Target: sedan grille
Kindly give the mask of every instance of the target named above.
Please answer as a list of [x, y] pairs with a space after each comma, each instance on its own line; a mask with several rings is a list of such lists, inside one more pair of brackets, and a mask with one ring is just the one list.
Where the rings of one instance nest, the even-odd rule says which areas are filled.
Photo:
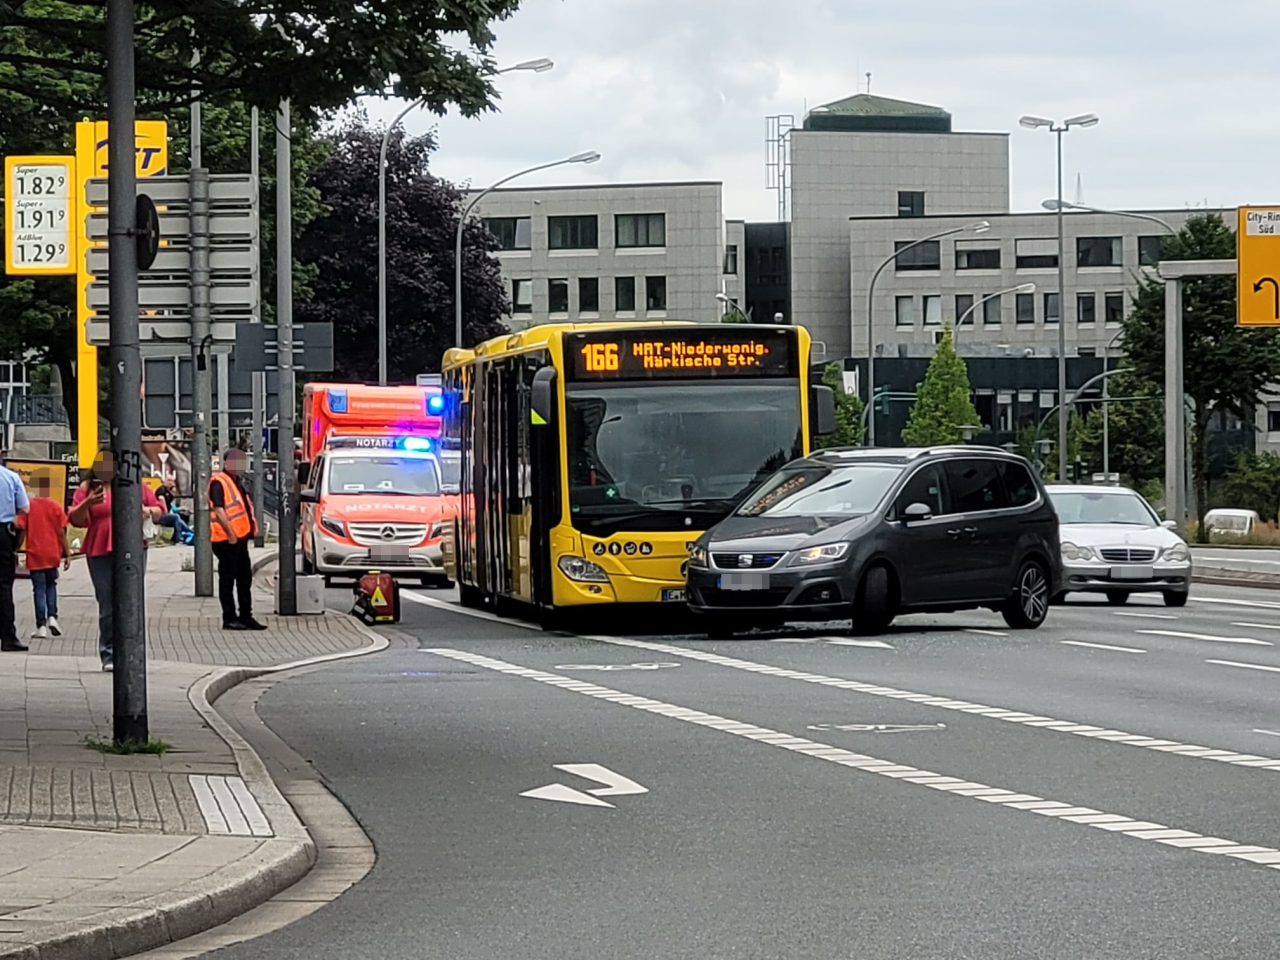
[[353, 522], [348, 524], [352, 538], [356, 543], [366, 546], [391, 545], [395, 544], [416, 546], [426, 538], [428, 525], [418, 524], [363, 522]]
[[1102, 559], [1111, 562], [1152, 562], [1155, 558], [1155, 550], [1150, 548], [1104, 548], [1099, 551]]
[[780, 553], [754, 553], [750, 554], [745, 553], [713, 553], [712, 555], [715, 566], [719, 569], [767, 569], [776, 565], [784, 555]]

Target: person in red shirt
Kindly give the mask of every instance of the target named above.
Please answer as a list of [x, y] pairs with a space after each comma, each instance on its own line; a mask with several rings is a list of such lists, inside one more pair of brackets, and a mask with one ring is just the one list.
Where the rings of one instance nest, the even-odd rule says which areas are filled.
[[58, 621], [57, 585], [59, 561], [66, 570], [70, 565], [70, 553], [67, 537], [68, 517], [61, 504], [51, 498], [51, 479], [47, 472], [37, 471], [33, 477], [33, 487], [29, 513], [17, 516], [17, 526], [25, 532], [26, 563], [32, 585], [36, 622], [36, 629], [32, 635], [33, 639], [45, 639], [50, 633], [56, 637], [62, 634]]

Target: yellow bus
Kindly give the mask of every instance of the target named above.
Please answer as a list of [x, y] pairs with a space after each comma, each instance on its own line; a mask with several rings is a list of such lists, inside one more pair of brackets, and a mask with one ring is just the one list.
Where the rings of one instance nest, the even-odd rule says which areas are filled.
[[813, 435], [834, 430], [834, 396], [828, 387], [810, 383], [810, 338], [804, 327], [666, 322], [547, 324], [446, 353], [442, 366], [446, 407], [445, 431], [460, 450], [460, 488], [455, 521], [445, 537], [444, 562], [464, 605], [535, 617], [548, 624], [569, 609], [616, 604], [683, 604], [688, 550], [697, 536], [726, 516], [757, 483], [781, 465], [810, 451]]

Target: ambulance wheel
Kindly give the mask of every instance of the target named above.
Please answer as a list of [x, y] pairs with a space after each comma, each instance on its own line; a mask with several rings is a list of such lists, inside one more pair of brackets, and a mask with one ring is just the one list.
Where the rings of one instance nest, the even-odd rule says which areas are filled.
[[423, 587], [439, 589], [449, 589], [453, 587], [453, 582], [446, 576], [439, 575], [435, 576], [429, 576], [420, 578], [420, 583]]

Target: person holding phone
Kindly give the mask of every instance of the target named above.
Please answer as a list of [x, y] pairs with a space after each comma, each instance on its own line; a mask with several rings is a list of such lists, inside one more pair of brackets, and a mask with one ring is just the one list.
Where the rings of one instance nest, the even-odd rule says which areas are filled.
[[[109, 451], [101, 451], [74, 495], [69, 520], [71, 526], [86, 528], [81, 551], [85, 554], [98, 608], [100, 657], [104, 672], [113, 671], [113, 622], [112, 599], [113, 569], [112, 555], [111, 482], [114, 467], [113, 454]], [[145, 484], [140, 484], [144, 518], [148, 516], [154, 521], [161, 517], [162, 508], [154, 492]], [[145, 577], [147, 551], [143, 550], [143, 573]]]

